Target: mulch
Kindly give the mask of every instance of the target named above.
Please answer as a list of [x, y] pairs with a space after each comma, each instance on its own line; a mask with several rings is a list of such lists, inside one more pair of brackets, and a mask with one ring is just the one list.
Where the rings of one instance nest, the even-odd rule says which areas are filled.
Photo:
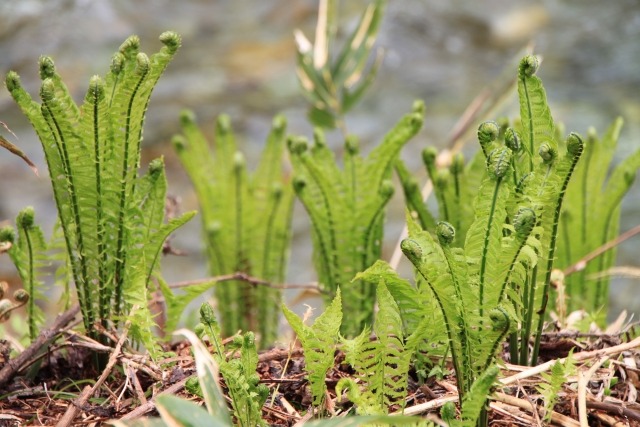
[[[67, 322], [48, 330], [47, 339], [27, 358], [21, 357], [29, 348], [13, 360], [9, 359], [9, 344], [0, 340], [0, 427], [33, 425], [58, 426], [102, 425], [111, 419], [132, 419], [142, 416], [157, 416], [153, 400], [162, 393], [171, 393], [196, 402], [200, 400], [185, 390], [185, 382], [196, 373], [189, 342], [176, 343], [166, 349], [174, 353], [170, 358], [153, 361], [146, 355], [138, 353], [126, 345], [126, 328], [113, 349], [72, 331]], [[567, 378], [551, 416], [551, 425], [580, 426], [581, 418], [589, 426], [640, 426], [640, 400], [637, 393], [640, 388], [640, 338], [631, 339], [632, 330], [615, 334], [582, 334], [566, 332], [545, 335], [541, 351], [541, 365], [533, 368], [503, 363], [501, 381], [490, 401], [490, 426], [530, 426], [543, 425], [543, 403], [536, 387], [556, 359], [566, 357], [572, 349], [579, 374]], [[263, 409], [263, 418], [269, 425], [280, 426], [302, 425], [311, 415], [311, 395], [306, 376], [304, 354], [300, 348], [267, 350], [259, 355], [258, 375], [272, 392]], [[409, 386], [404, 413], [428, 418], [440, 424], [439, 409], [446, 401], [458, 401], [454, 378], [451, 374], [421, 382], [413, 369], [409, 377]], [[335, 386], [341, 378], [353, 376], [352, 368], [344, 361], [344, 354], [337, 349], [334, 366], [327, 375], [328, 397], [325, 410], [337, 417], [354, 413], [354, 407], [344, 398], [335, 398]], [[95, 372], [92, 361], [98, 353], [109, 359], [108, 372]]]

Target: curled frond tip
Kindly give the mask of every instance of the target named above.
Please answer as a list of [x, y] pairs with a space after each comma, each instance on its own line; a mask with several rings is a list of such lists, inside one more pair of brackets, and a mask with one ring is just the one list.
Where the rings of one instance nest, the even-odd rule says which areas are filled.
[[181, 45], [181, 38], [179, 34], [173, 31], [166, 31], [160, 35], [159, 39], [167, 48], [171, 54], [175, 53]]
[[55, 73], [55, 66], [54, 62], [51, 57], [42, 55], [44, 56], [40, 56], [39, 63], [40, 77], [42, 80], [53, 77]]
[[539, 67], [539, 59], [534, 55], [527, 55], [520, 61], [518, 73], [519, 72], [519, 78], [530, 77], [536, 73]]

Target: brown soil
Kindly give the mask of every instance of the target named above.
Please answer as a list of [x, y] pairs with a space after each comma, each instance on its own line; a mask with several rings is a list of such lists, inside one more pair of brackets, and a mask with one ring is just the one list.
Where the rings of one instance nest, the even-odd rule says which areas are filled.
[[[191, 400], [199, 400], [184, 389], [185, 381], [196, 373], [188, 343], [179, 343], [169, 348], [176, 356], [154, 362], [126, 347], [114, 350], [67, 331], [61, 326], [55, 342], [51, 341], [27, 361], [8, 361], [8, 344], [0, 340], [0, 426], [48, 425], [101, 425], [108, 420], [157, 415], [152, 404], [159, 393], [173, 393]], [[572, 349], [578, 360], [579, 373], [578, 378], [567, 378], [553, 415], [553, 425], [579, 426], [579, 394], [578, 379], [583, 377], [589, 426], [640, 426], [640, 402], [637, 391], [640, 387], [640, 342], [625, 335], [603, 335], [551, 334], [546, 336], [542, 346], [541, 361], [565, 357]], [[277, 395], [272, 406], [270, 396], [263, 410], [264, 419], [271, 425], [292, 426], [307, 419], [311, 400], [305, 369], [304, 355], [301, 350], [274, 349], [261, 353], [258, 371], [262, 381]], [[540, 373], [531, 376], [532, 369], [505, 364], [502, 376], [509, 384], [497, 389], [491, 402], [490, 426], [516, 426], [539, 425], [541, 415], [533, 409], [544, 407], [536, 389], [541, 380]], [[456, 395], [454, 378], [450, 375], [441, 379], [429, 378], [422, 385], [412, 369], [405, 412], [435, 419], [442, 404]], [[353, 374], [342, 353], [336, 351], [334, 367], [326, 377], [330, 397], [326, 410], [337, 414], [354, 413], [352, 406], [346, 399], [336, 399], [334, 389], [339, 379]], [[101, 374], [92, 368], [93, 357], [102, 351], [114, 364], [102, 385], [96, 389], [92, 388]], [[605, 354], [609, 354], [611, 362], [607, 367], [592, 368]], [[616, 386], [608, 387], [613, 377], [618, 379]], [[515, 374], [522, 378], [518, 381], [513, 380]]]

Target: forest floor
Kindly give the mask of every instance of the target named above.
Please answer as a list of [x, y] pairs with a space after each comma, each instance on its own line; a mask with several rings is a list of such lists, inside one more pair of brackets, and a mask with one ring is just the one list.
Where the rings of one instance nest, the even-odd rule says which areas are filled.
[[[156, 415], [154, 401], [161, 393], [172, 393], [196, 402], [200, 399], [184, 390], [187, 379], [195, 375], [195, 367], [189, 344], [183, 341], [166, 348], [176, 354], [170, 358], [153, 361], [123, 345], [126, 340], [113, 337], [119, 344], [111, 348], [71, 331], [72, 321], [60, 322], [60, 316], [53, 328], [43, 331], [45, 338], [36, 349], [28, 348], [11, 361], [8, 357], [9, 347], [6, 341], [0, 341], [0, 426], [44, 425], [48, 426], [101, 425], [112, 419], [124, 420]], [[545, 334], [541, 347], [540, 365], [532, 368], [503, 363], [500, 383], [490, 399], [490, 426], [640, 426], [640, 338], [636, 329], [628, 326], [623, 331], [580, 334], [569, 330]], [[266, 350], [259, 355], [258, 375], [272, 392], [263, 409], [264, 420], [272, 426], [288, 426], [301, 425], [310, 418], [311, 395], [306, 377], [304, 355], [301, 348]], [[446, 372], [440, 379], [432, 377], [421, 383], [412, 368], [404, 413], [428, 418], [444, 426], [438, 416], [440, 407], [448, 401], [458, 401], [454, 376]], [[543, 403], [538, 387], [556, 359], [565, 358], [572, 349], [578, 375], [566, 377], [548, 424], [544, 422]], [[344, 355], [339, 349], [335, 354], [335, 364], [327, 375], [328, 397], [325, 411], [332, 416], [345, 416], [354, 412], [351, 402], [335, 397], [335, 386], [341, 378], [353, 376], [352, 368], [344, 361]], [[91, 361], [96, 354], [103, 354], [109, 361], [105, 372], [96, 372]], [[391, 408], [399, 412], [402, 408]]]

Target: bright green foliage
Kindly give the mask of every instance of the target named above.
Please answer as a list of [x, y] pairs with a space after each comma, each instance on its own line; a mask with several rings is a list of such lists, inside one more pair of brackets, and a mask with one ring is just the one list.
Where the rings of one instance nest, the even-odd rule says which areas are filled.
[[[478, 184], [482, 179], [486, 171], [484, 159], [480, 156], [476, 156], [470, 163], [465, 166], [462, 154], [457, 154], [451, 158], [450, 166], [437, 166], [436, 161], [438, 154], [434, 148], [428, 147], [422, 151], [422, 159], [433, 185], [433, 191], [438, 203], [438, 220], [448, 222], [454, 226], [459, 241], [464, 241], [468, 230], [474, 217], [473, 212], [473, 206], [468, 202], [475, 199], [478, 190]], [[427, 209], [422, 199], [417, 183], [407, 170], [403, 162], [399, 161], [396, 165], [396, 171], [401, 181], [408, 208], [415, 213], [422, 227], [426, 230], [434, 231], [437, 221]]]
[[[477, 307], [479, 319], [471, 319], [457, 326], [463, 330], [479, 322], [486, 325], [486, 314], [502, 305], [512, 319], [519, 324], [519, 333], [511, 336], [512, 361], [523, 364], [536, 363], [538, 342], [549, 296], [549, 282], [554, 260], [559, 217], [565, 192], [584, 145], [579, 135], [570, 134], [564, 143], [560, 140], [551, 117], [542, 83], [535, 75], [538, 65], [537, 57], [527, 56], [520, 63], [518, 74], [518, 90], [520, 101], [520, 125], [512, 129], [504, 120], [501, 126], [494, 122], [484, 122], [478, 127], [479, 154], [465, 167], [461, 156], [454, 156], [447, 168], [436, 166], [437, 151], [428, 147], [423, 153], [423, 159], [434, 186], [440, 219], [447, 222], [435, 224], [435, 220], [420, 201], [418, 189], [401, 163], [396, 165], [405, 193], [408, 207], [423, 228], [438, 236], [451, 274], [448, 280], [457, 284], [437, 298], [446, 318], [448, 311], [446, 300], [450, 298], [463, 301], [466, 307]], [[444, 241], [446, 233], [458, 235], [457, 243]], [[533, 354], [529, 354], [529, 339], [532, 335], [536, 337]], [[449, 324], [460, 322], [455, 317], [444, 320]], [[459, 283], [471, 283], [470, 289], [460, 288]], [[465, 353], [463, 348], [452, 348], [453, 352]], [[478, 296], [468, 301], [468, 291]], [[463, 358], [460, 365], [469, 364]], [[434, 248], [421, 248], [430, 252]], [[473, 198], [473, 205], [466, 202]]]
[[341, 293], [338, 287], [335, 298], [327, 307], [323, 313], [317, 318], [312, 326], [305, 325], [302, 320], [283, 304], [282, 309], [285, 317], [296, 334], [301, 343], [305, 353], [305, 360], [314, 406], [322, 409], [326, 391], [325, 377], [329, 369], [334, 365], [334, 352], [341, 323], [343, 319]]
[[[616, 237], [619, 231], [620, 206], [622, 199], [634, 182], [640, 163], [640, 150], [635, 151], [614, 168], [611, 165], [623, 123], [619, 117], [599, 139], [594, 130], [589, 132], [582, 160], [577, 166], [573, 178], [567, 189], [567, 203], [564, 204], [560, 219], [557, 267], [562, 268], [569, 267], [586, 255]], [[565, 282], [569, 312], [579, 309], [601, 314], [600, 320], [604, 321], [608, 299], [609, 277], [601, 277], [594, 283], [587, 278], [591, 274], [604, 271], [612, 267], [616, 257], [616, 249], [613, 248], [590, 262], [587, 267], [578, 273], [567, 277]]]
[[170, 331], [175, 330], [179, 322], [181, 315], [189, 304], [205, 292], [217, 285], [215, 280], [206, 281], [202, 283], [195, 284], [185, 287], [181, 293], [175, 293], [162, 278], [158, 278], [159, 286], [165, 300], [166, 316], [165, 330]]
[[96, 320], [106, 326], [124, 316], [134, 304], [139, 306], [132, 334], [144, 341], [148, 348], [154, 347], [150, 332], [152, 320], [147, 309], [147, 289], [151, 275], [157, 271], [157, 260], [167, 236], [195, 214], [191, 213], [163, 224], [166, 183], [162, 159], [153, 161], [144, 177], [138, 178], [143, 121], [152, 90], [180, 45], [180, 37], [174, 32], [165, 32], [159, 37], [165, 47], [150, 57], [139, 51], [140, 40], [135, 36], [128, 38], [113, 57], [110, 71], [104, 79], [98, 76], [92, 77], [82, 107], [76, 105], [49, 57], [40, 57], [40, 67], [42, 104], [38, 104], [22, 87], [17, 73], [9, 72], [6, 78], [7, 88], [35, 129], [41, 141], [48, 167], [73, 279], [75, 283], [85, 328], [92, 337], [98, 337], [92, 326]]
[[[241, 272], [274, 283], [283, 283], [291, 235], [290, 230], [293, 196], [290, 183], [282, 171], [286, 123], [283, 116], [276, 117], [257, 169], [253, 174], [248, 176], [243, 155], [237, 150], [228, 115], [219, 116], [216, 126], [216, 152], [211, 150], [204, 136], [196, 124], [192, 113], [185, 111], [181, 116], [183, 136], [176, 136], [172, 142], [195, 188], [200, 203], [211, 274], [217, 275]], [[281, 290], [265, 286], [258, 286], [238, 281], [229, 281], [216, 285], [215, 291], [221, 316], [223, 336], [231, 336], [239, 330], [251, 330], [259, 333], [261, 347], [269, 346], [277, 337]]]
[[8, 252], [13, 262], [18, 269], [18, 273], [22, 281], [24, 290], [29, 297], [26, 308], [29, 338], [32, 342], [37, 336], [40, 328], [44, 321], [44, 314], [35, 302], [43, 299], [43, 282], [38, 278], [42, 273], [38, 271], [47, 265], [45, 254], [47, 247], [41, 228], [35, 224], [35, 214], [32, 207], [27, 207], [20, 212], [16, 220], [18, 231], [18, 238], [16, 242], [11, 228], [0, 232], [0, 242], [7, 241], [13, 243]]
[[[269, 390], [264, 384], [259, 384], [259, 377], [256, 372], [258, 361], [258, 357], [254, 334], [250, 331], [241, 336], [236, 336], [226, 350], [231, 350], [232, 356], [228, 357], [225, 352], [219, 326], [213, 309], [208, 303], [204, 303], [200, 310], [202, 326], [197, 328], [203, 331], [203, 334], [208, 336], [214, 347], [213, 359], [218, 365], [220, 373], [227, 386], [235, 419], [238, 425], [245, 427], [261, 426], [266, 425], [262, 420], [261, 410], [268, 396]], [[234, 357], [235, 353], [239, 353], [239, 357]]]
[[363, 280], [351, 281], [355, 274], [366, 269], [380, 258], [383, 233], [384, 209], [394, 190], [390, 178], [391, 169], [401, 148], [420, 129], [423, 120], [424, 104], [417, 101], [412, 112], [407, 115], [387, 134], [382, 143], [373, 150], [367, 158], [360, 157], [357, 141], [353, 138], [347, 138], [345, 145], [344, 169], [338, 168], [332, 152], [327, 146], [322, 131], [316, 130], [314, 144], [310, 149], [305, 139], [290, 140], [289, 145], [294, 171], [294, 188], [311, 218], [314, 249], [314, 262], [321, 286], [333, 296], [340, 285], [343, 293], [343, 313], [350, 313], [343, 323], [341, 333], [349, 338], [357, 335], [365, 326], [373, 324], [373, 312], [376, 286]]
[[441, 416], [446, 423], [451, 427], [474, 427], [478, 425], [487, 425], [486, 401], [496, 380], [499, 370], [494, 364], [483, 373], [473, 385], [463, 401], [461, 407], [461, 415], [460, 419], [456, 419], [456, 411], [454, 402], [447, 402], [441, 409]]
[[550, 422], [554, 406], [558, 399], [559, 393], [566, 382], [569, 376], [575, 375], [576, 371], [574, 358], [571, 353], [565, 358], [563, 363], [556, 361], [550, 371], [543, 372], [541, 376], [544, 381], [537, 385], [537, 391], [542, 397], [544, 404], [544, 419], [546, 423]]
[[[445, 223], [439, 223], [437, 230], [437, 241], [427, 232], [420, 229], [419, 225], [408, 216], [409, 238], [403, 241], [401, 247], [406, 256], [414, 265], [422, 281], [421, 291], [427, 293], [437, 301], [446, 329], [460, 396], [464, 400], [473, 385], [492, 364], [499, 345], [513, 326], [513, 308], [509, 301], [504, 301], [498, 306], [504, 281], [489, 282], [485, 288], [484, 298], [491, 309], [481, 310], [478, 278], [479, 273], [474, 271], [475, 260], [466, 256], [461, 249], [450, 246], [454, 237], [453, 228]], [[474, 238], [471, 230], [466, 239]], [[485, 221], [486, 212], [479, 221]], [[489, 266], [494, 269], [498, 266]]]
[[309, 117], [314, 125], [325, 128], [339, 127], [344, 129], [343, 117], [359, 100], [374, 80], [382, 58], [380, 54], [367, 73], [366, 69], [376, 38], [386, 3], [384, 0], [375, 0], [366, 8], [359, 23], [335, 58], [331, 57], [337, 52], [336, 43], [338, 9], [338, 0], [320, 0], [315, 39], [313, 46], [299, 29], [295, 33], [297, 48], [297, 74], [304, 93], [311, 103]]
[[[377, 339], [369, 340], [370, 331], [367, 327], [357, 338], [344, 341], [345, 360], [355, 369], [360, 385], [352, 378], [342, 378], [336, 387], [336, 395], [341, 395], [342, 390], [346, 389], [350, 400], [356, 404], [358, 414], [367, 415], [387, 414], [391, 405], [404, 406], [407, 390], [407, 383], [411, 357], [416, 349], [419, 340], [406, 336], [410, 334], [403, 328], [400, 310], [386, 286], [384, 276], [380, 276], [377, 291], [377, 300], [379, 308], [373, 330]], [[358, 278], [365, 277], [372, 279], [378, 275], [374, 272], [382, 266], [378, 264], [371, 269], [359, 275]], [[417, 328], [412, 335], [421, 334], [421, 329]]]

